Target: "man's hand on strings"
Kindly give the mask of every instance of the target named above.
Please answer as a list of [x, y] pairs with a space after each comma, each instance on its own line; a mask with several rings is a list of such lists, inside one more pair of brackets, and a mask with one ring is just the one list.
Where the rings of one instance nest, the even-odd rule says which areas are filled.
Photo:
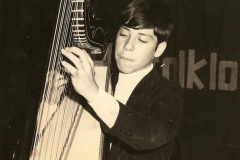
[[62, 61], [62, 65], [70, 72], [71, 76], [72, 83], [77, 93], [81, 94], [85, 99], [89, 102], [93, 101], [96, 97], [98, 93], [99, 88], [95, 81], [94, 76], [94, 64], [92, 60], [85, 50], [77, 48], [78, 47], [72, 47], [68, 48], [62, 49], [62, 54], [68, 58], [74, 65], [74, 66], [65, 61]]
[[64, 87], [67, 82], [68, 81], [64, 78], [65, 77], [58, 72], [56, 71], [50, 71], [52, 72], [48, 72], [46, 76], [46, 83], [47, 87], [45, 88], [49, 88], [44, 92], [46, 92], [45, 97], [46, 95], [45, 100], [48, 104], [53, 104], [51, 105], [58, 103], [60, 99], [60, 97], [64, 89]]

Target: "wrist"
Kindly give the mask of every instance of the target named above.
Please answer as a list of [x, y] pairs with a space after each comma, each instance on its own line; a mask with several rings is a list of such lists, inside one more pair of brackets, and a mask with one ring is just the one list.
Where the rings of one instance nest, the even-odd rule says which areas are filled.
[[96, 85], [95, 85], [91, 87], [91, 90], [90, 87], [87, 91], [86, 93], [85, 91], [85, 95], [83, 95], [88, 102], [89, 103], [90, 103], [95, 100], [97, 96], [99, 91], [99, 87]]

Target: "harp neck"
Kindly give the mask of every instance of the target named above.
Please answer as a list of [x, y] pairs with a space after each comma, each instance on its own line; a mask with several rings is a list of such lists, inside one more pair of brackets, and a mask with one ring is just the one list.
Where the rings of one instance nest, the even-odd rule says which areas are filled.
[[91, 51], [91, 54], [102, 54], [101, 48], [93, 46], [91, 43], [91, 40], [88, 38], [93, 36], [93, 34], [89, 36], [88, 37], [89, 31], [87, 31], [87, 28], [90, 28], [89, 20], [91, 18], [89, 13], [91, 9], [90, 8], [89, 4], [83, 0], [72, 0], [72, 11], [71, 9], [72, 14], [71, 23], [73, 38], [75, 45], [81, 48], [88, 49]]

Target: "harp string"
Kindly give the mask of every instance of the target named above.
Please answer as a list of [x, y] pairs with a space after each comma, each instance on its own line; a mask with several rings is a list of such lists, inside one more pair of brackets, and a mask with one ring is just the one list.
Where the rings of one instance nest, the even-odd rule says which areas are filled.
[[[83, 0], [61, 0], [56, 25], [53, 42], [50, 54], [49, 63], [47, 70], [47, 75], [45, 84], [43, 92], [42, 102], [47, 102], [46, 97], [52, 96], [51, 99], [54, 99], [58, 97], [71, 97], [74, 103], [73, 106], [77, 105], [77, 97], [72, 91], [72, 87], [69, 81], [70, 79], [69, 74], [63, 69], [61, 67], [62, 56], [61, 55], [61, 49], [68, 47], [73, 45], [82, 48], [91, 49], [95, 48], [88, 43], [86, 30], [82, 29], [86, 26], [87, 20], [83, 18], [89, 13], [83, 12], [86, 6], [86, 2]], [[39, 109], [38, 116], [38, 121], [36, 129], [36, 136], [32, 150], [37, 146], [38, 148], [37, 152], [42, 153], [35, 159], [35, 156], [32, 156], [33, 160], [39, 160], [60, 159], [59, 157], [64, 157], [63, 151], [66, 147], [68, 142], [67, 140], [70, 138], [69, 133], [70, 129], [65, 122], [70, 120], [71, 127], [73, 126], [76, 118], [76, 113], [81, 115], [82, 111], [82, 107], [78, 106], [77, 111], [68, 106], [70, 99], [63, 99], [54, 112], [50, 112], [51, 105], [46, 106]], [[52, 86], [55, 82], [56, 76], [56, 72], [60, 73], [64, 78], [69, 79], [62, 91], [57, 92], [53, 92]], [[51, 124], [53, 117], [56, 119], [57, 125]], [[44, 108], [47, 110], [47, 116], [43, 117]], [[46, 142], [54, 142], [52, 143], [38, 143], [39, 139]], [[41, 127], [43, 122], [47, 122], [44, 128]], [[44, 135], [46, 129], [48, 130], [48, 134]], [[60, 125], [60, 130], [56, 127]], [[58, 138], [63, 138], [63, 140]], [[49, 147], [51, 150], [49, 151]]]
[[[62, 7], [60, 5], [60, 8], [59, 13], [63, 13], [62, 14], [59, 14], [60, 17], [58, 19], [57, 26], [54, 38], [51, 55], [49, 61], [50, 61], [48, 69], [48, 72], [55, 70], [62, 72], [62, 74], [64, 74], [66, 73], [61, 70], [60, 69], [60, 61], [61, 57], [59, 57], [59, 48], [63, 48], [64, 44], [64, 41], [66, 41], [67, 34], [66, 31], [68, 27], [67, 25], [63, 25], [65, 21], [65, 15], [66, 15], [69, 22], [71, 10], [70, 9], [66, 9], [68, 10], [68, 14], [64, 14], [65, 10], [63, 9], [67, 7], [65, 6], [72, 6], [70, 5], [65, 5], [68, 4], [64, 2]], [[47, 83], [45, 84], [43, 97], [47, 96], [45, 95], [47, 94], [51, 94], [51, 87], [50, 89], [49, 84], [51, 85], [53, 81], [53, 75], [51, 74], [49, 78], [48, 76], [48, 85]], [[39, 116], [40, 122], [37, 128], [37, 133], [40, 133], [40, 126], [42, 121], [42, 117], [43, 109], [39, 112]], [[49, 148], [47, 147], [41, 146], [39, 152], [44, 153], [42, 150], [42, 148]], [[71, 37], [70, 37], [67, 43], [68, 44], [70, 44], [70, 41]], [[66, 90], [65, 89], [63, 94], [66, 94]], [[43, 159], [43, 157], [40, 157], [38, 158]], [[64, 26], [64, 29], [62, 29], [62, 26]], [[37, 144], [35, 139], [35, 145]], [[50, 137], [48, 136], [49, 137], [45, 137], [45, 139]], [[63, 36], [62, 34], [61, 30], [62, 32], [63, 30]], [[54, 96], [58, 96], [56, 95], [51, 95]], [[56, 133], [54, 132], [49, 132], [52, 133]], [[45, 100], [43, 99], [42, 99], [43, 101]], [[61, 45], [60, 43], [61, 41]], [[59, 92], [58, 94], [60, 94]], [[50, 129], [51, 131], [51, 128]]]
[[[52, 46], [51, 53], [49, 61], [49, 65], [47, 70], [49, 74], [49, 71], [53, 70], [55, 63], [52, 62], [56, 61], [56, 47], [59, 42], [59, 37], [60, 37], [59, 33], [61, 30], [61, 25], [60, 25], [64, 15], [63, 12], [61, 12], [64, 7], [66, 6], [65, 2], [62, 1], [64, 0], [61, 0], [60, 6], [59, 9], [59, 13], [61, 14], [58, 14], [57, 23], [54, 35], [54, 38]], [[45, 80], [49, 82], [47, 83], [46, 81], [45, 84], [43, 92], [43, 96], [41, 101], [43, 102], [47, 95], [48, 94], [50, 94], [50, 90], [48, 86], [49, 83], [52, 83], [53, 78], [52, 78], [50, 74], [49, 80]], [[41, 122], [43, 121], [42, 116], [43, 112], [43, 108], [40, 108], [39, 112], [38, 113], [38, 119], [39, 123], [37, 124], [36, 133], [40, 133], [40, 125], [42, 125]], [[36, 144], [36, 142], [35, 141], [34, 148]]]
[[[65, 108], [63, 110], [64, 114], [58, 114], [57, 117], [57, 122], [61, 124], [62, 127], [61, 127], [60, 131], [56, 131], [56, 125], [53, 132], [50, 132], [54, 134], [53, 138], [53, 142], [54, 142], [56, 137], [55, 134], [59, 134], [60, 136], [57, 138], [62, 137], [65, 139], [65, 138], [68, 132], [67, 127], [64, 126], [66, 125], [64, 122], [65, 120], [70, 119], [72, 120], [73, 119], [73, 115], [67, 108], [67, 100], [65, 104], [61, 106], [61, 107]], [[65, 25], [63, 35], [60, 36], [63, 40], [61, 45], [59, 46], [63, 46], [60, 48], [63, 48], [70, 45], [72, 37], [71, 38], [71, 34], [68, 34], [69, 30], [68, 31], [69, 27]], [[54, 153], [56, 158], [60, 156], [57, 155], [60, 154], [64, 147], [64, 141], [60, 140], [58, 140], [58, 142], [55, 147], [54, 145], [53, 147], [54, 143], [53, 143], [49, 145], [53, 145], [49, 148], [53, 148], [50, 158], [53, 159], [52, 156]], [[58, 49], [58, 57], [60, 57], [56, 59], [59, 61], [55, 64], [58, 64], [59, 66], [57, 69], [59, 73], [65, 76], [66, 71], [65, 73], [62, 69], [61, 71], [60, 66], [60, 62], [62, 59], [60, 55], [60, 51]], [[68, 13], [66, 14], [67, 16], [66, 20], [63, 21], [64, 24], [67, 20], [69, 23], [70, 19], [71, 10], [67, 8]], [[68, 94], [67, 92], [69, 92], [71, 94], [70, 90], [69, 90], [65, 88], [63, 93], [63, 97], [64, 96]], [[67, 38], [68, 42], [64, 45]], [[70, 35], [70, 37], [69, 38], [66, 36]], [[59, 95], [55, 95], [58, 97], [59, 97]], [[60, 94], [60, 91], [59, 93], [56, 94]], [[72, 98], [74, 97], [72, 96], [71, 96]], [[58, 132], [60, 133], [55, 133]], [[45, 147], [48, 148], [50, 147]], [[69, 4], [68, 6], [70, 6]]]
[[[66, 6], [65, 0], [64, 3], [59, 3], [64, 5], [62, 7], [61, 5], [58, 12], [62, 14], [59, 14], [55, 32], [54, 34], [54, 38], [52, 47], [51, 52], [49, 63], [49, 66], [47, 70], [48, 73], [53, 72], [56, 67], [57, 64], [56, 61], [58, 54], [58, 49], [60, 41], [60, 40], [64, 17], [64, 12], [63, 8], [67, 7]], [[46, 96], [51, 94], [51, 90], [49, 86], [49, 85], [53, 83], [53, 74], [52, 74], [47, 78], [48, 82], [45, 83], [44, 91], [43, 92], [43, 97], [42, 101], [44, 101], [46, 97]], [[40, 117], [42, 116], [40, 113]]]

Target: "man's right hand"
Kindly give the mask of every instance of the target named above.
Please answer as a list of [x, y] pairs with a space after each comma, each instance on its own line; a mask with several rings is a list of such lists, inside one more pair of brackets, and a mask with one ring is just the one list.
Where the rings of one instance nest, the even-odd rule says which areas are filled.
[[46, 78], [46, 85], [45, 96], [44, 98], [46, 103], [53, 105], [58, 103], [60, 101], [60, 97], [65, 87], [65, 85], [67, 82], [68, 81], [64, 78], [65, 77], [58, 72], [56, 71], [54, 72], [48, 72]]

